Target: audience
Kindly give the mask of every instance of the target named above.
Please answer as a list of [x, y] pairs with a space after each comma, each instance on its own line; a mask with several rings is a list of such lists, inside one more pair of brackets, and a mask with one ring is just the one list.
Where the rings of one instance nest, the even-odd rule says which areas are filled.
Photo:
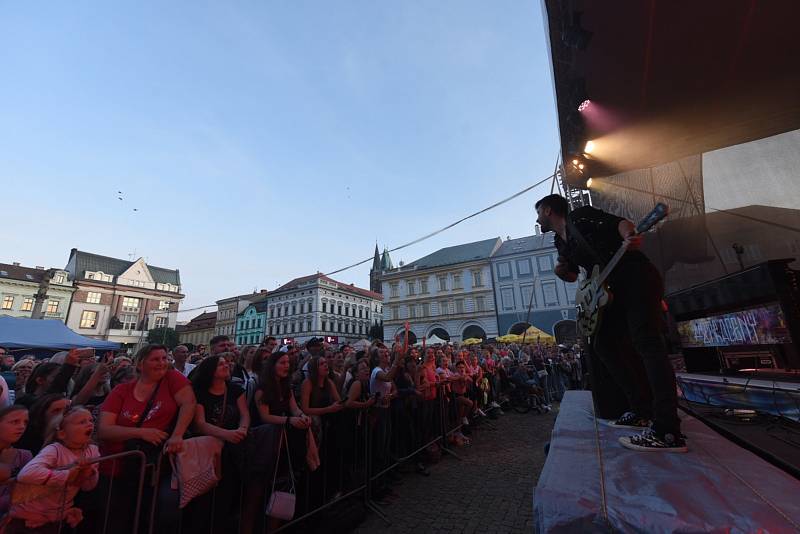
[[[54, 532], [77, 525], [79, 532], [90, 532], [107, 523], [108, 531], [129, 530], [133, 523], [140, 465], [132, 456], [92, 464], [94, 457], [142, 450], [148, 461], [140, 524], [147, 529], [152, 504], [158, 532], [199, 531], [252, 533], [259, 530], [253, 519], [262, 514], [274, 474], [280, 482], [289, 479], [289, 456], [298, 496], [296, 515], [323, 504], [364, 483], [365, 459], [372, 458], [371, 472], [382, 474], [373, 488], [377, 498], [396, 477], [397, 461], [411, 463], [421, 475], [431, 475], [426, 465], [438, 446], [469, 444], [465, 435], [481, 416], [497, 417], [514, 387], [539, 388], [557, 400], [564, 390], [580, 386], [582, 375], [580, 354], [568, 348], [538, 345], [428, 346], [403, 348], [398, 340], [390, 349], [378, 341], [357, 351], [350, 346], [332, 347], [316, 337], [304, 348], [296, 344], [279, 346], [276, 339], [268, 336], [260, 346], [236, 347], [226, 335], [212, 338], [209, 353], [179, 345], [170, 352], [164, 345], [146, 345], [132, 358], [108, 352], [98, 359], [92, 350], [80, 349], [59, 353], [45, 362], [26, 357], [17, 362], [0, 360], [14, 374], [17, 404], [0, 412], [0, 517], [6, 513], [7, 532]], [[199, 495], [180, 511], [171, 476], [181, 477], [164, 458], [184, 450], [184, 438], [203, 436], [221, 440], [222, 476], [214, 491]], [[31, 488], [36, 498], [10, 502], [12, 483]], [[272, 454], [270, 467], [253, 475], [254, 454]], [[286, 430], [288, 451], [276, 456], [277, 438]], [[59, 487], [60, 493], [37, 493], [36, 486]], [[96, 417], [99, 450], [93, 443]], [[281, 523], [270, 519], [272, 528]]]

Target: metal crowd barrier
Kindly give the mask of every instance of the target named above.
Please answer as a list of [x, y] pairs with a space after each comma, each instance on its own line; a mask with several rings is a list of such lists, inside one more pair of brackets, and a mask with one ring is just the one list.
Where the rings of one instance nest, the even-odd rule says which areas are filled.
[[[168, 457], [162, 455], [154, 464], [148, 464], [142, 451], [131, 451], [98, 458], [91, 461], [113, 469], [101, 469], [100, 481], [96, 490], [77, 494], [76, 505], [84, 511], [83, 526], [77, 529], [77, 533], [114, 534], [129, 532], [136, 534], [168, 534], [231, 532], [230, 528], [237, 519], [236, 532], [250, 534], [281, 532], [299, 526], [345, 500], [355, 498], [389, 524], [374, 493], [384, 485], [387, 475], [402, 465], [419, 461], [425, 454], [438, 452], [459, 458], [451, 445], [452, 435], [463, 430], [449, 382], [438, 382], [435, 399], [425, 400], [415, 394], [403, 399], [394, 399], [388, 408], [350, 409], [323, 418], [322, 440], [318, 444], [321, 464], [317, 472], [296, 468], [305, 465], [306, 458], [292, 458], [292, 464], [302, 475], [297, 484], [295, 516], [291, 521], [279, 524], [264, 515], [272, 486], [274, 463], [257, 476], [247, 476], [247, 459], [234, 468], [238, 473], [230, 473], [231, 465], [223, 466], [222, 478], [239, 475], [234, 488], [218, 486], [206, 495], [198, 497], [183, 510], [178, 510], [177, 491], [169, 485]], [[136, 469], [118, 477], [104, 475], [130, 459], [135, 459]], [[230, 510], [217, 508], [227, 500], [232, 503]], [[218, 521], [225, 522], [224, 530], [214, 529]], [[280, 427], [274, 427], [275, 437], [279, 436]]]
[[[102, 473], [96, 487], [87, 492], [79, 491], [75, 498], [75, 506], [81, 509], [84, 517], [73, 531], [82, 533], [104, 533], [109, 531], [109, 521], [114, 510], [111, 505], [113, 497], [114, 483], [104, 485]], [[66, 528], [72, 528], [65, 525], [66, 501], [66, 486], [62, 489], [57, 487], [22, 483], [13, 477], [0, 485], [7, 488], [10, 510], [37, 501], [51, 500], [53, 496], [59, 495], [60, 503], [58, 507], [58, 514], [56, 532], [60, 534]], [[142, 451], [128, 451], [100, 457], [86, 461], [86, 466], [97, 464], [102, 472], [102, 464], [108, 462], [117, 463], [121, 460], [133, 459], [135, 469], [128, 475], [134, 475], [127, 481], [134, 486], [132, 501], [126, 503], [133, 511], [130, 530], [115, 530], [115, 532], [126, 532], [137, 533], [139, 528], [139, 518], [141, 514], [142, 498], [145, 481], [146, 458]], [[7, 515], [3, 520], [1, 531], [5, 532], [5, 523], [13, 519]], [[59, 468], [55, 470], [68, 470], [75, 466], [71, 465]], [[52, 491], [41, 491], [48, 487]]]

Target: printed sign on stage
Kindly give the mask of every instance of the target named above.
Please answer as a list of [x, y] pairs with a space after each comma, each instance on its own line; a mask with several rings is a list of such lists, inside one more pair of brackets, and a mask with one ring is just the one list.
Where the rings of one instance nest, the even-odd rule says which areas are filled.
[[778, 304], [773, 304], [760, 307], [716, 315], [677, 323], [677, 328], [684, 348], [741, 345], [760, 345], [792, 343], [783, 312]]

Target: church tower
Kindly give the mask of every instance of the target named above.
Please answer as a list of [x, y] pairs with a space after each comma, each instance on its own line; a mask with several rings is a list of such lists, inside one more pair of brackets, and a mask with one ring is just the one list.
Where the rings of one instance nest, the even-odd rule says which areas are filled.
[[374, 292], [382, 294], [381, 273], [381, 259], [377, 243], [376, 243], [375, 247], [373, 263], [372, 267], [370, 271], [370, 290]]

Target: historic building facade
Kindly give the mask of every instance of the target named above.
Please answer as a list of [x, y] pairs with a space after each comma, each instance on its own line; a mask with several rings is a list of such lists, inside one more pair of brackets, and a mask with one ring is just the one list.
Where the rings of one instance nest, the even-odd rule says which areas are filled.
[[388, 343], [403, 332], [405, 323], [409, 321], [412, 341], [435, 334], [444, 340], [461, 341], [468, 338], [486, 338], [498, 336], [498, 332], [493, 295], [490, 258], [503, 244], [499, 237], [477, 242], [444, 248], [411, 263], [382, 272], [384, 312], [384, 338]]
[[254, 300], [243, 312], [238, 315], [235, 336], [237, 345], [259, 344], [263, 339], [267, 324], [267, 295], [266, 292], [259, 298]]
[[59, 269], [46, 269], [42, 267], [25, 267], [16, 262], [11, 264], [0, 264], [0, 315], [8, 315], [14, 317], [24, 317], [40, 319], [57, 319], [65, 323], [67, 317], [67, 312], [75, 289], [66, 271]]
[[178, 335], [179, 343], [184, 344], [190, 344], [195, 347], [202, 345], [208, 347], [210, 339], [215, 335], [215, 331], [217, 312], [204, 312], [192, 319], [186, 325], [177, 325], [176, 330]]
[[528, 326], [532, 325], [549, 334], [559, 333], [559, 339], [575, 330], [575, 297], [576, 283], [567, 284], [556, 276], [554, 270], [557, 260], [557, 252], [553, 244], [553, 234], [540, 234], [506, 241], [491, 257], [492, 276], [499, 334], [522, 333]]
[[85, 336], [122, 343], [125, 348], [132, 349], [146, 339], [148, 330], [152, 328], [176, 326], [178, 307], [184, 296], [181, 292], [180, 278], [178, 269], [167, 269], [148, 265], [142, 257], [134, 261], [127, 261], [72, 249], [65, 271], [69, 273], [69, 278], [76, 288], [67, 316], [67, 326]]
[[268, 292], [267, 327], [265, 334], [282, 339], [293, 339], [298, 342], [304, 342], [313, 337], [335, 337], [338, 344], [366, 338], [372, 326], [381, 322], [383, 305], [380, 294], [372, 291], [336, 281], [321, 273], [295, 279], [273, 291]]

